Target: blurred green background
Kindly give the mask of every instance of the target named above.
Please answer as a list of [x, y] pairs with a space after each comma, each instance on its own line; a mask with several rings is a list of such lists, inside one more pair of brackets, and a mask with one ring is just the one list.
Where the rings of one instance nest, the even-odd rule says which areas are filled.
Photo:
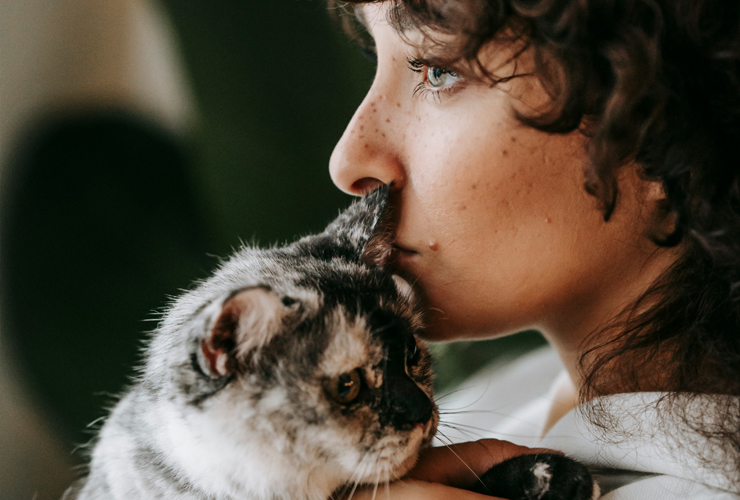
[[[173, 22], [196, 100], [196, 125], [186, 137], [179, 137], [127, 111], [104, 110], [52, 117], [39, 124], [14, 151], [2, 198], [3, 327], [24, 376], [71, 447], [92, 437], [86, 425], [103, 415], [132, 376], [142, 343], [168, 299], [196, 279], [206, 277], [218, 260], [244, 241], [270, 244], [322, 229], [350, 200], [331, 184], [327, 159], [373, 79], [374, 68], [328, 15], [324, 2], [316, 0], [225, 1], [165, 0], [163, 4]], [[460, 381], [469, 371], [500, 356], [542, 344], [541, 337], [532, 333], [495, 342], [436, 347], [440, 386]]]

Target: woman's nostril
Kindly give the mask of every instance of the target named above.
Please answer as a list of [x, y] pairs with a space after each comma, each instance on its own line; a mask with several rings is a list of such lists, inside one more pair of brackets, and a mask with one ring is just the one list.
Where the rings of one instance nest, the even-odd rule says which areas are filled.
[[385, 183], [375, 178], [369, 177], [359, 179], [352, 184], [352, 192], [355, 193], [364, 195], [380, 187]]

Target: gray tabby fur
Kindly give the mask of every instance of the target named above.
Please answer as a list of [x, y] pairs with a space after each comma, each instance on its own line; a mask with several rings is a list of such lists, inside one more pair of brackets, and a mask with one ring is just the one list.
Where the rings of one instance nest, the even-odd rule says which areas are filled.
[[[385, 373], [397, 362], [400, 338], [405, 344], [422, 325], [419, 311], [389, 273], [378, 266], [390, 248], [385, 228], [387, 188], [354, 204], [320, 235], [308, 236], [286, 247], [269, 249], [243, 248], [222, 265], [215, 274], [173, 302], [146, 348], [145, 365], [134, 385], [115, 406], [100, 432], [92, 454], [89, 475], [65, 494], [64, 500], [150, 499], [195, 500], [327, 500], [345, 485], [359, 483], [382, 484], [405, 473], [415, 462], [419, 448], [429, 443], [439, 422], [435, 405], [428, 424], [398, 422], [398, 401]], [[239, 320], [235, 346], [208, 357], [207, 344], [226, 305], [239, 292], [246, 305]], [[365, 385], [362, 401], [342, 406], [327, 397], [326, 380], [359, 367]], [[432, 392], [428, 349], [419, 341], [418, 364], [405, 367], [406, 377], [431, 400]]]

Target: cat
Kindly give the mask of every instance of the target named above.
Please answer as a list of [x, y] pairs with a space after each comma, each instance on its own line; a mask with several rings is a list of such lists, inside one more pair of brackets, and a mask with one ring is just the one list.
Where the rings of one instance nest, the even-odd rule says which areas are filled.
[[[64, 500], [152, 499], [193, 500], [325, 500], [339, 497], [359, 484], [381, 485], [404, 475], [415, 463], [420, 450], [432, 442], [440, 418], [433, 398], [430, 350], [417, 336], [423, 329], [423, 313], [408, 284], [385, 268], [393, 248], [387, 186], [354, 203], [322, 232], [286, 246], [267, 249], [244, 247], [219, 267], [215, 274], [173, 302], [148, 344], [145, 364], [132, 388], [121, 399], [103, 425], [95, 444], [88, 476], [65, 493]], [[512, 498], [551, 498], [549, 490], [567, 491], [576, 500], [593, 498], [593, 483], [582, 465], [558, 455], [531, 455], [507, 460], [482, 477], [486, 494], [495, 494], [504, 483], [516, 483]], [[564, 465], [571, 468], [551, 481], [548, 467]]]

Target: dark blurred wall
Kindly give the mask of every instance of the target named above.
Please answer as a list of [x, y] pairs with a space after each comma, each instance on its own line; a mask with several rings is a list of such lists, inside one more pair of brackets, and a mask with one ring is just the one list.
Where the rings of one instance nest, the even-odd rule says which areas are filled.
[[292, 0], [204, 2], [200, 0], [164, 0], [177, 30], [197, 100], [199, 120], [190, 150], [195, 158], [194, 178], [207, 211], [217, 253], [228, 251], [240, 237], [246, 240], [256, 239], [263, 244], [291, 238], [297, 234], [319, 229], [349, 200], [332, 185], [328, 172], [328, 161], [333, 147], [371, 83], [374, 68], [348, 40], [320, 0]]
[[175, 28], [195, 97], [196, 117], [193, 129], [182, 138], [138, 114], [109, 107], [44, 116], [14, 148], [3, 188], [2, 219], [3, 332], [28, 383], [72, 448], [92, 437], [86, 425], [103, 415], [133, 374], [143, 340], [166, 301], [196, 279], [206, 277], [217, 262], [243, 241], [270, 244], [321, 229], [350, 200], [333, 186], [328, 175], [328, 160], [334, 145], [371, 82], [373, 69], [330, 18], [323, 2], [311, 0], [221, 1], [168, 0], [164, 3]]

